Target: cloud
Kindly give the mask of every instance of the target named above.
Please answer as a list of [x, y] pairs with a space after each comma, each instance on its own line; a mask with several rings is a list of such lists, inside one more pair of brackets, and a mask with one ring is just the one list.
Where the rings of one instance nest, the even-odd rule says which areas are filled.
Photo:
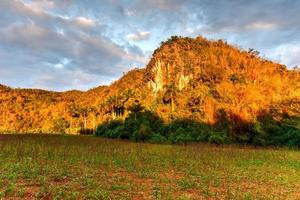
[[277, 26], [277, 24], [276, 23], [272, 23], [260, 21], [256, 22], [254, 22], [246, 25], [245, 28], [249, 30], [272, 30], [276, 28]]
[[275, 48], [272, 53], [272, 57], [277, 61], [281, 63], [285, 63], [287, 65], [291, 67], [298, 66], [300, 66], [300, 56], [299, 58], [300, 52], [300, 43], [296, 43], [294, 44], [287, 44], [281, 45]]
[[51, 9], [55, 7], [55, 2], [50, 0], [34, 0], [32, 1], [28, 3], [27, 3], [23, 1], [22, 1], [25, 6], [29, 7], [33, 10], [38, 11], [42, 11], [46, 9]]
[[128, 34], [127, 37], [128, 39], [133, 41], [137, 42], [149, 39], [149, 38], [151, 34], [150, 32], [140, 31], [142, 32], [137, 32], [133, 34]]
[[85, 0], [0, 0], [0, 79], [3, 83], [17, 87], [40, 87], [46, 89], [60, 90], [73, 89], [85, 89], [109, 82], [117, 78], [134, 66], [145, 66], [153, 50], [164, 40], [172, 35], [193, 36], [201, 35], [213, 39], [223, 38], [230, 43], [241, 46], [243, 48], [254, 48], [258, 50], [266, 57], [290, 66], [299, 65], [300, 23], [299, 1], [289, 0], [234, 0], [230, 1], [212, 0], [189, 0], [185, 1], [177, 0]]
[[43, 89], [57, 90], [58, 85], [60, 89], [60, 91], [63, 91], [70, 90], [70, 88], [75, 88], [81, 90], [87, 90], [95, 86], [96, 85], [101, 85], [105, 84], [105, 80], [109, 79], [110, 81], [114, 80], [109, 77], [107, 77], [99, 75], [86, 73], [79, 71], [60, 71], [54, 70], [56, 71], [50, 71], [47, 73], [41, 74], [34, 82], [34, 87], [37, 87]]
[[84, 26], [95, 26], [96, 24], [96, 22], [94, 20], [83, 17], [77, 17], [75, 20], [79, 25]]
[[[39, 7], [40, 4], [24, 4], [20, 1], [5, 1], [0, 4], [0, 15], [6, 16], [7, 21], [0, 19], [0, 24], [4, 24], [0, 29], [0, 49], [2, 53], [0, 56], [0, 67], [1, 71], [11, 71], [7, 73], [0, 74], [0, 78], [5, 82], [13, 86], [20, 84], [21, 87], [38, 87], [59, 90], [78, 88], [88, 89], [87, 86], [91, 87], [100, 84], [108, 83], [119, 76], [133, 65], [143, 66], [145, 61], [143, 51], [136, 46], [127, 43], [121, 44], [117, 43], [110, 38], [106, 36], [107, 30], [105, 26], [86, 16], [74, 16], [55, 14], [49, 13]], [[22, 76], [17, 71], [23, 71]], [[47, 75], [42, 73], [47, 71]]]

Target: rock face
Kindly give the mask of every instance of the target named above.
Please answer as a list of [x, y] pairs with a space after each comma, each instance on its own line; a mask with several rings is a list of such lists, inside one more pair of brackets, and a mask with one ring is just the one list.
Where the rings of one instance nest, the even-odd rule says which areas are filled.
[[[187, 38], [174, 37], [163, 43], [161, 47], [154, 52], [153, 56], [145, 70], [145, 80], [148, 80], [148, 85], [155, 97], [151, 100], [157, 102], [154, 110], [167, 119], [170, 112], [177, 118], [191, 118], [211, 123], [215, 123], [218, 119], [218, 112], [225, 111], [228, 118], [236, 119], [237, 116], [243, 120], [248, 121], [255, 120], [258, 115], [263, 112], [268, 112], [275, 108], [276, 112], [272, 113], [281, 113], [285, 112], [292, 115], [298, 115], [283, 102], [294, 102], [300, 99], [300, 92], [299, 71], [295, 70], [288, 70], [285, 66], [260, 58], [257, 51], [246, 51], [235, 48], [222, 41], [209, 41], [201, 37], [195, 39]], [[171, 111], [173, 106], [174, 112]]]
[[129, 112], [128, 108], [138, 101], [143, 107], [156, 113], [166, 121], [181, 118], [187, 118], [213, 124], [225, 118], [233, 123], [240, 121], [253, 121], [263, 113], [268, 113], [275, 116], [288, 115], [300, 115], [300, 70], [288, 70], [285, 66], [260, 58], [257, 51], [247, 51], [235, 48], [222, 41], [210, 41], [200, 37], [194, 39], [190, 38], [172, 37], [155, 50], [150, 61], [144, 69], [135, 69], [129, 72], [109, 86], [98, 87], [86, 92], [72, 91], [62, 93], [37, 90], [15, 89], [0, 85], [0, 131], [39, 132], [50, 132], [53, 128], [53, 122], [63, 120], [69, 123], [69, 130], [85, 126], [92, 129], [96, 124], [115, 118], [124, 119]]
[[165, 63], [158, 60], [155, 64], [156, 65], [152, 68], [153, 78], [153, 79], [148, 82], [149, 87], [150, 87], [155, 94], [161, 91], [163, 91], [164, 87], [168, 80], [167, 77], [169, 76], [168, 71], [168, 67], [169, 69], [168, 63], [166, 66]]
[[167, 86], [171, 83], [174, 82], [175, 87], [177, 87], [180, 91], [184, 89], [189, 83], [189, 82], [192, 78], [192, 75], [184, 75], [183, 72], [176, 74], [172, 73], [173, 69], [170, 65], [169, 63], [164, 63], [164, 61], [158, 60], [157, 62], [156, 60], [154, 67], [152, 68], [153, 78], [153, 79], [148, 82], [149, 87], [150, 87], [155, 94], [159, 92], [164, 90], [166, 86]]
[[184, 88], [188, 86], [189, 82], [192, 78], [192, 75], [186, 76], [182, 74], [181, 73], [178, 84], [178, 88], [180, 91], [184, 89]]

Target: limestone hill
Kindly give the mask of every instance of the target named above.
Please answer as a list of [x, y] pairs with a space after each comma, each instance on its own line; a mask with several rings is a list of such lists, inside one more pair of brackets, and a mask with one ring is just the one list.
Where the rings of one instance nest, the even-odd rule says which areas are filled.
[[78, 91], [58, 92], [50, 92], [41, 90], [25, 89], [12, 89], [0, 84], [0, 130], [4, 132], [55, 132], [57, 123], [64, 123], [65, 127], [69, 127], [66, 132], [75, 132], [81, 127], [93, 128], [97, 124], [115, 118], [123, 119], [129, 113], [128, 108], [133, 104], [138, 102], [147, 109], [156, 113], [167, 122], [174, 119], [187, 118], [211, 124], [215, 123], [222, 117], [226, 117], [231, 123], [236, 124], [241, 122], [252, 122], [263, 113], [269, 113], [279, 120], [286, 115], [295, 116], [300, 115], [300, 73], [296, 70], [289, 70], [283, 65], [269, 61], [260, 57], [258, 52], [251, 49], [247, 51], [231, 46], [222, 40], [212, 41], [199, 37], [194, 39], [190, 38], [173, 37], [164, 43], [156, 50], [145, 69], [134, 69], [115, 82], [108, 86], [101, 86], [85, 92]]

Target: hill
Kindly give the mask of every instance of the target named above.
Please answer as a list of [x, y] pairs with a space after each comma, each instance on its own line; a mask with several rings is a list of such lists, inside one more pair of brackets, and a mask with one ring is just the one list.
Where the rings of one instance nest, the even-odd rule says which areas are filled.
[[5, 132], [64, 132], [73, 133], [84, 127], [93, 128], [98, 124], [113, 119], [124, 119], [129, 113], [128, 108], [137, 102], [147, 109], [157, 114], [166, 122], [170, 122], [175, 119], [186, 118], [209, 124], [215, 124], [224, 118], [236, 127], [256, 121], [262, 115], [269, 114], [279, 121], [285, 116], [300, 116], [300, 73], [296, 70], [289, 70], [283, 65], [261, 58], [258, 52], [252, 49], [246, 51], [232, 46], [221, 40], [211, 41], [201, 37], [193, 39], [174, 36], [162, 44], [153, 54], [151, 59], [146, 68], [132, 70], [110, 85], [98, 87], [85, 92], [77, 91], [57, 92], [29, 89], [14, 89], [0, 85], [0, 131]]

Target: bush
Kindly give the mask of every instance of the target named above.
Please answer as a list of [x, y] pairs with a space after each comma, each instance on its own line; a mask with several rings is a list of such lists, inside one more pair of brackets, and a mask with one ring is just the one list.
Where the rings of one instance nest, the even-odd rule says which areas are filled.
[[118, 128], [119, 132], [120, 131], [119, 127], [123, 127], [123, 122], [119, 120], [113, 120], [109, 122], [105, 122], [99, 125], [96, 130], [95, 135], [98, 136], [106, 136], [106, 137], [110, 135], [116, 135], [111, 133], [113, 132], [110, 132]]
[[[275, 121], [271, 115], [264, 115], [258, 118], [257, 122], [251, 124], [244, 122], [238, 118], [227, 118], [230, 116], [223, 110], [219, 110], [218, 115], [218, 122], [214, 127], [206, 124], [187, 119], [181, 119], [175, 120], [166, 126], [162, 120], [155, 114], [149, 111], [138, 111], [142, 109], [137, 109], [126, 118], [124, 122], [119, 120], [113, 120], [99, 125], [96, 130], [96, 135], [111, 138], [131, 139], [135, 141], [149, 141], [153, 143], [163, 143], [186, 144], [193, 141], [204, 142], [208, 142], [214, 144], [241, 143], [245, 143], [257, 145], [270, 145], [281, 146], [300, 147], [300, 117], [293, 118], [287, 117], [280, 121]], [[89, 134], [93, 131], [90, 129], [85, 130], [81, 130], [80, 134]], [[57, 121], [58, 127], [62, 127], [66, 126], [63, 121]]]
[[211, 131], [211, 127], [205, 124], [193, 121], [194, 120], [184, 119], [179, 119], [181, 120], [176, 120], [171, 123], [168, 127], [168, 135], [173, 135], [171, 134], [177, 132], [177, 133], [181, 132], [183, 134], [187, 135], [195, 141], [207, 141], [208, 136]]
[[251, 132], [250, 143], [256, 145], [261, 146], [266, 145], [267, 134], [264, 130], [262, 124], [260, 122], [256, 122], [256, 123], [252, 125], [250, 130]]
[[227, 144], [231, 141], [230, 140], [226, 133], [225, 133], [221, 131], [217, 132], [215, 132], [210, 135], [208, 139], [208, 142], [214, 144], [220, 145], [221, 144]]
[[112, 129], [108, 129], [104, 135], [103, 136], [110, 138], [120, 138], [123, 131], [123, 125], [119, 125], [121, 126], [118, 126]]
[[300, 147], [300, 131], [295, 129], [292, 129], [288, 130], [284, 136], [285, 142], [284, 144], [287, 146], [292, 147]]
[[186, 143], [191, 142], [195, 140], [188, 134], [178, 134], [180, 135], [176, 135], [174, 142], [174, 143], [179, 144], [188, 144]]
[[132, 136], [132, 139], [136, 141], [145, 141], [150, 139], [153, 133], [152, 129], [150, 127], [147, 123], [142, 123], [139, 128], [140, 129], [135, 130]]
[[157, 144], [162, 143], [160, 144], [164, 143], [167, 143], [168, 142], [167, 138], [163, 136], [160, 134], [156, 134], [158, 133], [154, 134], [153, 134], [149, 140], [149, 142], [154, 143], [159, 143]]
[[207, 125], [202, 123], [203, 124], [200, 124], [198, 129], [197, 131], [197, 135], [194, 135], [194, 136], [196, 140], [196, 141], [201, 142], [207, 142], [209, 137], [213, 132], [213, 130], [214, 132], [213, 127]]
[[281, 146], [300, 147], [300, 131], [297, 129], [295, 127], [283, 124], [278, 124], [276, 125], [268, 126], [267, 129], [269, 131], [268, 140], [268, 144], [270, 145]]
[[188, 131], [182, 127], [179, 127], [175, 132], [171, 133], [169, 138], [170, 142], [178, 144], [185, 144], [194, 140], [194, 138], [190, 135]]
[[152, 133], [156, 133], [160, 134], [163, 126], [164, 126], [163, 122], [158, 116], [153, 113], [149, 111], [146, 111], [137, 113], [132, 113], [125, 119], [124, 126], [124, 133], [123, 137], [126, 138], [131, 138], [135, 140], [147, 140]]
[[270, 115], [266, 115], [259, 118], [259, 119], [257, 123], [253, 125], [252, 132], [254, 136], [253, 142], [252, 143], [257, 145], [266, 145], [281, 146], [300, 147], [300, 130], [298, 129], [299, 119], [300, 118], [286, 118], [281, 121], [277, 121], [273, 119]]

